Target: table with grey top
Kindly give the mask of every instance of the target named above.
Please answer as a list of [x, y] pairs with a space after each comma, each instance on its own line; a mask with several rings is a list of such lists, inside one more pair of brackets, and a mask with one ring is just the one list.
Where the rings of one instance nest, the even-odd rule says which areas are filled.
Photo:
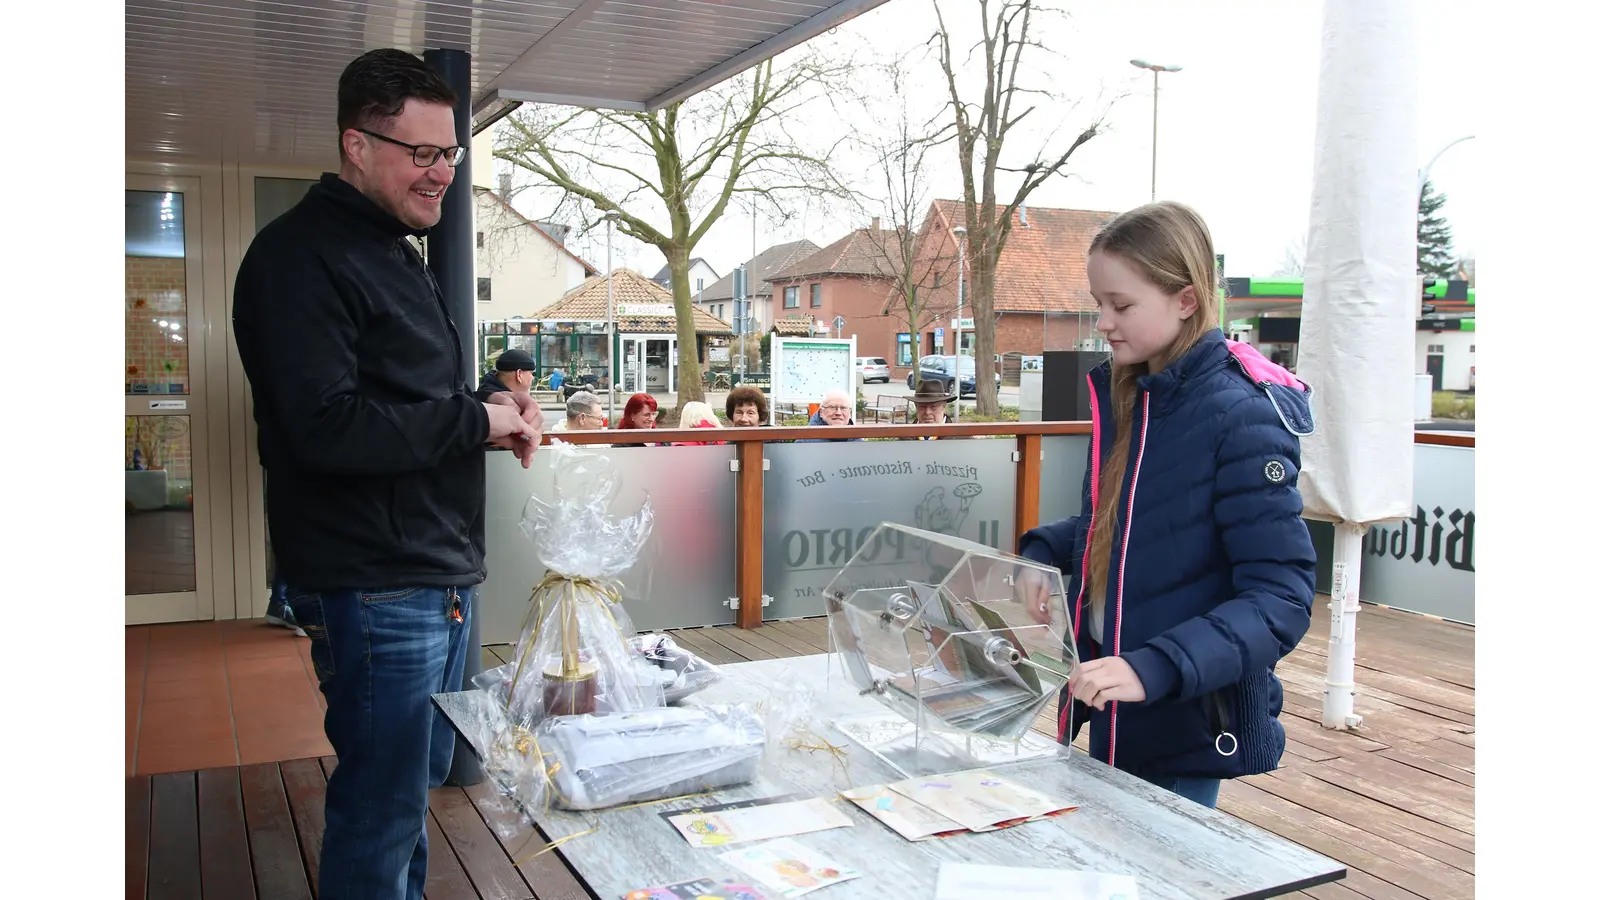
[[[1137, 879], [1140, 899], [1271, 897], [1344, 878], [1344, 865], [1224, 813], [1203, 807], [1074, 751], [1069, 758], [1020, 762], [996, 768], [995, 772], [1078, 807], [1075, 812], [998, 831], [911, 843], [849, 802], [839, 802], [855, 826], [799, 835], [793, 839], [863, 873], [862, 877], [817, 891], [820, 900], [895, 900], [933, 897], [940, 861], [1052, 868], [1132, 875]], [[848, 750], [847, 767], [830, 754], [775, 746], [767, 752], [758, 781], [705, 796], [610, 811], [574, 813], [551, 810], [536, 815], [537, 823], [552, 841], [599, 825], [599, 831], [564, 843], [555, 849], [597, 898], [616, 900], [629, 891], [703, 877], [741, 877], [739, 872], [718, 857], [729, 848], [694, 849], [662, 816], [661, 812], [777, 795], [836, 798], [838, 791], [854, 786], [895, 782], [905, 777], [830, 727], [821, 726], [823, 738]], [[827, 676], [828, 655], [819, 655], [722, 665], [723, 679], [685, 701], [685, 705], [761, 702], [805, 684], [813, 692], [815, 722], [884, 711], [878, 702]], [[439, 694], [436, 699], [448, 718], [457, 694]]]

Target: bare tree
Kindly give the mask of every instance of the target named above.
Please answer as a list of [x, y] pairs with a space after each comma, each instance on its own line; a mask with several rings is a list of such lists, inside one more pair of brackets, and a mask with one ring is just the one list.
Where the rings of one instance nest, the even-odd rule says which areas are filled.
[[494, 155], [533, 175], [559, 195], [558, 207], [579, 218], [584, 232], [597, 226], [605, 212], [618, 212], [617, 232], [659, 249], [668, 261], [674, 298], [680, 373], [678, 404], [704, 398], [688, 270], [693, 250], [738, 194], [757, 195], [779, 206], [798, 194], [847, 195], [829, 165], [834, 146], [814, 150], [788, 132], [804, 106], [845, 99], [839, 83], [850, 65], [813, 54], [779, 70], [769, 60], [729, 82], [650, 113], [538, 106], [507, 116]]
[[1271, 274], [1275, 277], [1282, 277], [1303, 278], [1305, 261], [1305, 237], [1301, 236], [1292, 241], [1285, 249], [1275, 271]]
[[877, 138], [862, 138], [877, 168], [880, 184], [866, 202], [886, 227], [869, 231], [873, 265], [889, 287], [882, 312], [904, 323], [906, 331], [912, 334], [910, 366], [916, 371], [920, 349], [915, 336], [925, 327], [953, 312], [953, 305], [933, 299], [939, 295], [924, 291], [956, 277], [957, 258], [952, 254], [930, 257], [923, 255], [922, 226], [932, 199], [932, 163], [929, 155], [937, 152], [939, 128], [933, 123], [917, 121], [911, 110], [907, 89], [913, 81], [913, 61], [905, 57], [883, 65], [884, 82], [890, 86], [890, 107], [879, 121], [886, 124]]
[[[1063, 171], [1074, 153], [1103, 130], [1103, 112], [1097, 115], [1061, 149], [1053, 133], [1021, 163], [1003, 164], [1021, 154], [1003, 154], [1014, 129], [1044, 104], [1062, 101], [1047, 90], [1018, 82], [1026, 51], [1050, 53], [1031, 32], [1035, 13], [1058, 11], [1034, 0], [961, 0], [961, 9], [975, 8], [981, 21], [981, 38], [961, 60], [953, 53], [950, 30], [940, 3], [934, 2], [939, 31], [932, 37], [949, 94], [948, 109], [953, 117], [949, 132], [955, 141], [963, 182], [964, 224], [967, 229], [967, 258], [971, 273], [970, 307], [976, 335], [974, 352], [977, 360], [991, 360], [995, 352], [995, 286], [998, 263], [1011, 231], [1016, 211], [1043, 182]], [[997, 387], [982, 364], [977, 380], [977, 413], [984, 415], [999, 414]], [[961, 83], [967, 61], [981, 54], [983, 67], [981, 98], [975, 102], [963, 99]], [[1001, 172], [1020, 176], [1008, 202], [998, 200], [997, 176]]]

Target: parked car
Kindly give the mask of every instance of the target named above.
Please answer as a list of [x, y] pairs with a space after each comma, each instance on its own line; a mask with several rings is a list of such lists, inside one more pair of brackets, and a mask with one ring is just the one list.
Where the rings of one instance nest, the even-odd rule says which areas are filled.
[[[950, 391], [958, 358], [953, 355], [923, 356], [919, 362], [918, 371], [908, 374], [906, 381], [908, 388], [915, 391], [919, 381], [930, 380], [939, 382], [943, 390]], [[976, 376], [974, 359], [969, 356], [961, 356], [960, 361], [960, 396], [976, 396]], [[997, 388], [1001, 380], [999, 373], [993, 373]]]
[[855, 363], [857, 371], [862, 377], [863, 383], [871, 383], [875, 382], [888, 383], [891, 379], [890, 368], [885, 358], [879, 357], [857, 357]]

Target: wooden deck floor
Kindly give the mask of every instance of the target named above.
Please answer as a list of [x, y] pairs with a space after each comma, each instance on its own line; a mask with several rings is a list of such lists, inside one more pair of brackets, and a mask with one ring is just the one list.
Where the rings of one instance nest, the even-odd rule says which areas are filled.
[[[1469, 900], [1474, 892], [1474, 629], [1376, 607], [1364, 607], [1359, 619], [1357, 710], [1367, 718], [1357, 734], [1330, 733], [1320, 728], [1321, 676], [1326, 662], [1327, 611], [1321, 608], [1307, 640], [1280, 665], [1290, 748], [1279, 771], [1226, 784], [1219, 805], [1225, 811], [1347, 864], [1348, 878], [1298, 895], [1331, 900]], [[127, 896], [131, 898], [253, 898], [292, 900], [314, 897], [325, 781], [333, 759], [294, 761], [130, 778], [127, 782]], [[553, 852], [515, 866], [531, 836], [502, 842], [490, 824], [494, 816], [481, 787], [435, 790], [431, 801], [428, 900], [561, 900], [587, 896]], [[822, 619], [770, 623], [760, 629], [710, 628], [673, 632], [682, 644], [716, 663], [820, 653], [827, 647]], [[485, 649], [485, 665], [498, 665], [510, 648]]]

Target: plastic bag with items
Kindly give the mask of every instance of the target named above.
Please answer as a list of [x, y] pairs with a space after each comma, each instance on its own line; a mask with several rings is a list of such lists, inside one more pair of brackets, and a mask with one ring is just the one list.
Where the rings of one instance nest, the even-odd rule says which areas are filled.
[[642, 667], [643, 677], [655, 680], [661, 685], [666, 703], [674, 704], [702, 690], [721, 679], [721, 672], [713, 664], [682, 648], [668, 635], [649, 633], [635, 636], [629, 639], [631, 647], [639, 654], [636, 664]]
[[495, 674], [488, 687], [503, 701], [511, 721], [526, 728], [548, 716], [639, 711], [664, 706], [664, 692], [658, 680], [641, 670], [627, 639], [634, 629], [621, 604], [618, 576], [634, 566], [653, 529], [654, 517], [648, 495], [636, 511], [620, 516], [611, 511], [621, 483], [609, 459], [562, 442], [552, 442], [554, 486], [548, 501], [533, 495], [526, 504], [521, 527], [548, 573], [533, 589], [513, 660]]
[[761, 716], [742, 706], [707, 705], [656, 709], [624, 714], [549, 717], [535, 730], [537, 741], [548, 762], [547, 771], [555, 806], [566, 809], [588, 810], [699, 793], [749, 782], [757, 777], [766, 742]]
[[534, 825], [537, 817], [552, 807], [570, 810], [589, 810], [696, 794], [750, 782], [758, 776], [767, 741], [762, 717], [745, 706], [666, 707], [627, 713], [548, 717], [531, 728], [510, 721], [503, 708], [484, 690], [446, 694], [440, 703], [476, 753], [497, 794], [479, 799], [491, 827], [508, 840]]

